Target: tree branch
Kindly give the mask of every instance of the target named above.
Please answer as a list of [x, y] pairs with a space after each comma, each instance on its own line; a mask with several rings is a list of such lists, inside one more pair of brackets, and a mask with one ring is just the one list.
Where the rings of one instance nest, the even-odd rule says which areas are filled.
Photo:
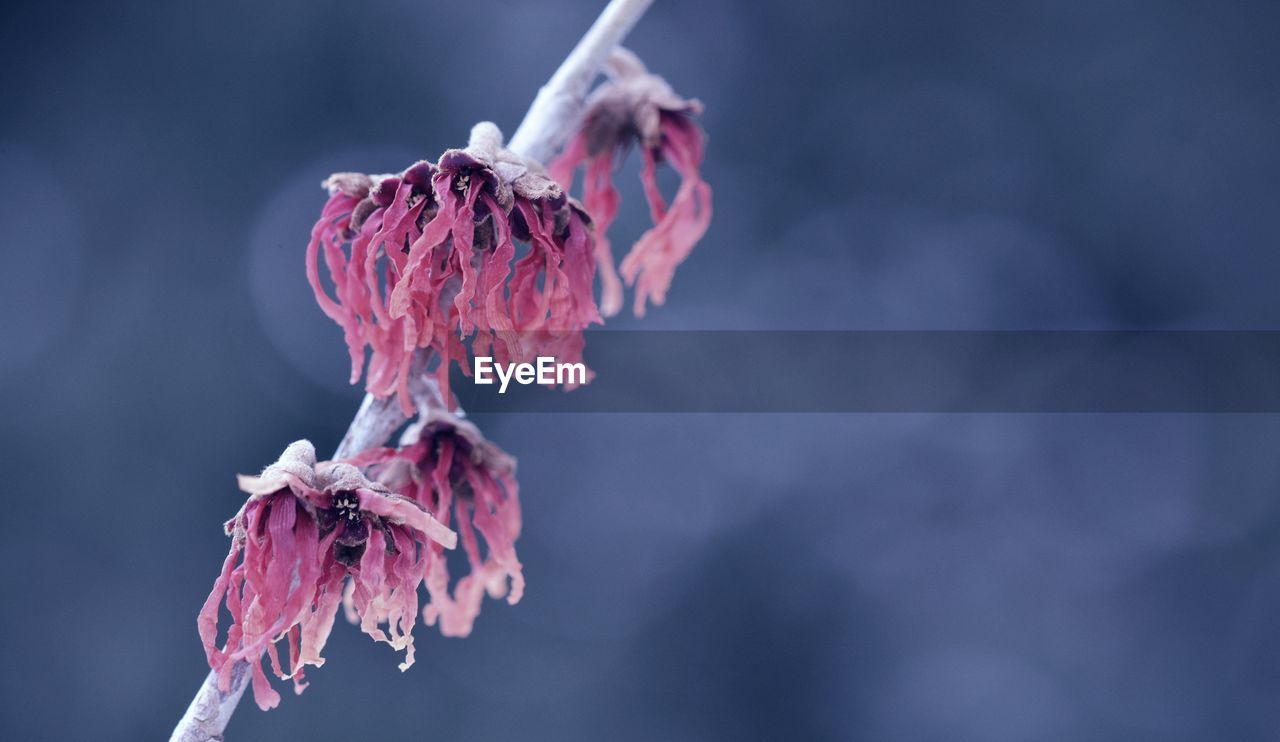
[[526, 115], [507, 145], [513, 152], [545, 164], [561, 147], [577, 128], [587, 93], [614, 48], [618, 46], [649, 6], [653, 0], [612, 0], [547, 83], [541, 88]]
[[[577, 128], [586, 95], [607, 59], [651, 4], [653, 0], [612, 0], [549, 80], [539, 91], [532, 105], [507, 146], [510, 151], [543, 163], [556, 153]], [[210, 672], [172, 734], [169, 742], [221, 742], [223, 732], [248, 685], [249, 665], [242, 660], [233, 667], [230, 688], [226, 693], [219, 689], [216, 673]], [[384, 444], [396, 430], [407, 421], [393, 395], [380, 399], [366, 394], [333, 459], [348, 458], [372, 447]], [[435, 383], [422, 379], [427, 385], [416, 397], [420, 400], [431, 400]], [[420, 369], [425, 358], [420, 350], [415, 365]]]

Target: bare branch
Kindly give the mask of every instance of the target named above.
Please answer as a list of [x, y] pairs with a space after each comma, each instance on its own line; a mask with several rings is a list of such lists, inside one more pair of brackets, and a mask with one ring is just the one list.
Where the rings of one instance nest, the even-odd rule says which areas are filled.
[[537, 95], [532, 105], [508, 144], [509, 149], [525, 157], [545, 163], [555, 154], [575, 130], [581, 116], [586, 95], [611, 53], [621, 42], [653, 0], [612, 0], [596, 21]]
[[238, 661], [232, 669], [230, 690], [225, 693], [219, 690], [217, 674], [211, 670], [172, 734], [169, 742], [222, 742], [222, 734], [246, 688], [250, 670], [246, 662]]

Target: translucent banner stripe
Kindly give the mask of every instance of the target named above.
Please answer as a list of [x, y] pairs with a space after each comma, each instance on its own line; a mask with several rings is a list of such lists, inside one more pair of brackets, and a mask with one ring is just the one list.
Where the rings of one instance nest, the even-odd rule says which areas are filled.
[[466, 410], [477, 412], [992, 412], [1280, 412], [1280, 332], [1186, 331], [599, 331], [588, 333], [585, 359], [596, 378], [572, 392], [523, 384], [512, 374], [504, 394], [499, 383], [480, 385], [460, 373], [455, 376], [454, 389]]

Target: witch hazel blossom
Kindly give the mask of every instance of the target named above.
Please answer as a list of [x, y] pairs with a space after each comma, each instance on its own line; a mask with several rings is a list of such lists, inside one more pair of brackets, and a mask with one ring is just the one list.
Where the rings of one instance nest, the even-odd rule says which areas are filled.
[[[607, 317], [615, 315], [623, 304], [623, 280], [635, 288], [633, 312], [643, 317], [647, 303], [662, 305], [675, 272], [707, 230], [712, 215], [711, 188], [700, 176], [704, 150], [703, 134], [692, 119], [703, 111], [700, 101], [679, 97], [661, 77], [649, 73], [637, 56], [619, 47], [611, 55], [607, 69], [611, 79], [591, 94], [581, 128], [558, 158], [548, 166], [552, 176], [568, 190], [578, 169], [583, 169], [583, 203], [595, 222], [597, 231], [595, 247], [602, 283], [601, 313]], [[641, 183], [654, 225], [640, 236], [616, 269], [606, 232], [616, 216], [621, 199], [611, 179], [628, 149], [637, 144], [642, 156]], [[669, 204], [657, 184], [657, 165], [667, 162], [682, 179]]]
[[[447, 377], [453, 363], [470, 375], [470, 359], [485, 357], [505, 367], [547, 357], [576, 370], [566, 387], [591, 380], [582, 358], [585, 329], [621, 309], [624, 281], [635, 288], [635, 313], [663, 302], [673, 274], [706, 229], [711, 213], [711, 190], [701, 178], [702, 134], [692, 120], [702, 106], [678, 96], [628, 52], [617, 50], [610, 62], [612, 79], [591, 96], [584, 122], [551, 171], [507, 148], [496, 125], [476, 124], [465, 148], [448, 150], [436, 162], [421, 161], [396, 174], [336, 173], [323, 183], [330, 192], [306, 249], [306, 275], [321, 310], [341, 328], [350, 358], [352, 384], [364, 379], [368, 393], [341, 447], [344, 461], [319, 461], [308, 441], [297, 441], [259, 475], [238, 478], [247, 499], [225, 528], [232, 544], [197, 620], [211, 672], [173, 733], [176, 741], [219, 739], [249, 677], [256, 703], [265, 710], [280, 703], [264, 668], [303, 691], [306, 667], [324, 665], [323, 651], [340, 609], [369, 636], [404, 653], [401, 670], [414, 663], [413, 625], [420, 619], [448, 636], [468, 636], [487, 597], [518, 603], [526, 585], [516, 546], [523, 525], [514, 461], [454, 408]], [[649, 0], [613, 0], [538, 97], [516, 134], [522, 151], [549, 152], [575, 124], [575, 113], [608, 50], [615, 49]], [[616, 268], [605, 232], [620, 204], [611, 180], [616, 165], [633, 144], [643, 155], [641, 179], [653, 222]], [[669, 204], [657, 185], [656, 167], [669, 163], [682, 179]], [[415, 411], [398, 447], [364, 449], [381, 443]], [[574, 173], [584, 168], [583, 204], [567, 194]], [[592, 294], [597, 267], [601, 268], [601, 304]], [[446, 557], [460, 542], [465, 560]]]
[[448, 561], [439, 545], [432, 545], [432, 558], [425, 563], [424, 584], [431, 598], [423, 610], [424, 624], [438, 624], [444, 636], [469, 636], [486, 596], [516, 604], [523, 596], [525, 585], [523, 569], [515, 549], [522, 523], [514, 459], [484, 437], [475, 425], [454, 413], [440, 409], [424, 411], [420, 419], [406, 430], [399, 448], [373, 449], [355, 459], [370, 466], [371, 475], [410, 496], [443, 523], [457, 529], [468, 566], [465, 575], [451, 575]]
[[[313, 445], [298, 440], [258, 476], [240, 476], [240, 488], [250, 496], [225, 529], [233, 541], [221, 571], [198, 617], [198, 628], [211, 669], [217, 673], [222, 690], [228, 690], [235, 664], [249, 663], [255, 700], [263, 710], [276, 706], [281, 698], [268, 681], [262, 665], [263, 654], [279, 679], [292, 679], [297, 693], [305, 689], [304, 667], [323, 665], [321, 653], [331, 631], [347, 582], [352, 586], [353, 608], [365, 633], [406, 653], [401, 670], [414, 663], [412, 629], [418, 614], [417, 592], [425, 570], [421, 559], [434, 546], [442, 550], [456, 547], [457, 535], [411, 499], [397, 495], [347, 462], [317, 462]], [[231, 620], [221, 649], [218, 642], [219, 613], [223, 605]], [[282, 664], [277, 644], [287, 642], [288, 660]]]
[[[467, 148], [446, 151], [436, 163], [420, 162], [398, 175], [376, 178], [353, 173], [339, 173], [326, 180], [331, 196], [313, 230], [307, 254], [307, 275], [321, 309], [342, 327], [352, 363], [352, 383], [358, 381], [364, 369], [366, 347], [371, 351], [365, 376], [367, 391], [380, 398], [395, 393], [406, 416], [414, 410], [407, 383], [414, 353], [425, 348], [437, 359], [434, 373], [448, 400], [448, 372], [451, 362], [468, 372], [468, 350], [508, 361], [521, 361], [544, 354], [579, 362], [583, 346], [582, 329], [602, 321], [591, 290], [595, 274], [594, 237], [590, 218], [539, 165], [505, 149], [501, 133], [491, 122], [474, 126]], [[322, 284], [319, 267], [322, 260], [334, 285], [332, 295]], [[517, 259], [517, 244], [528, 247]]]

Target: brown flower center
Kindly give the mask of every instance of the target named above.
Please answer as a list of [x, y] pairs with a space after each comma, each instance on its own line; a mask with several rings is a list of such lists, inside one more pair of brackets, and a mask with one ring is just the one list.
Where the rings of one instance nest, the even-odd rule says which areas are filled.
[[360, 517], [358, 499], [354, 493], [347, 493], [343, 492], [338, 494], [334, 503], [334, 508], [339, 519], [354, 520]]
[[336, 529], [338, 534], [333, 547], [334, 558], [340, 563], [349, 567], [357, 565], [365, 550], [370, 526], [367, 516], [360, 510], [358, 496], [353, 492], [339, 492], [334, 495], [332, 507], [321, 511], [320, 520], [322, 534], [327, 534]]

